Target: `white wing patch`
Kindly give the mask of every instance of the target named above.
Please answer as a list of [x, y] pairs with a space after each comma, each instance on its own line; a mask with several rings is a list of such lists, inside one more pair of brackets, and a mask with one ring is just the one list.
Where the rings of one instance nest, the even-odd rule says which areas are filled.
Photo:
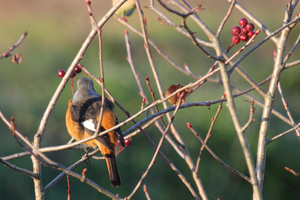
[[92, 131], [96, 131], [95, 126], [92, 119], [88, 119], [90, 120], [83, 121], [82, 124], [84, 127]]

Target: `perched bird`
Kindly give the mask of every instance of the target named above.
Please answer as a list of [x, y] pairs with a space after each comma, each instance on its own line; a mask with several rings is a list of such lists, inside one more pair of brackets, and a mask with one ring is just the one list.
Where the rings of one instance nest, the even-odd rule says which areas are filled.
[[[102, 106], [102, 96], [98, 95], [94, 89], [92, 79], [85, 77], [77, 80], [77, 90], [71, 100], [69, 100], [69, 106], [67, 110], [66, 117], [66, 124], [69, 134], [77, 140], [81, 140], [87, 138], [91, 136], [95, 133], [100, 115], [100, 111], [101, 105], [103, 108], [103, 117], [101, 122], [101, 126], [100, 130], [101, 132], [111, 128], [118, 124], [118, 120], [113, 110], [114, 108], [114, 104], [105, 97], [104, 103]], [[121, 182], [115, 156], [115, 149], [117, 145], [119, 139], [121, 146], [125, 146], [123, 137], [120, 128], [118, 128], [102, 136], [96, 138], [85, 143], [89, 147], [95, 148], [99, 147], [100, 150], [104, 157], [105, 157], [112, 186], [120, 186]]]
[[[127, 0], [115, 13], [115, 14], [124, 18], [122, 19], [126, 21], [126, 20], [125, 16], [126, 17], [130, 16], [132, 14], [136, 7], [135, 2], [134, 0]], [[112, 5], [114, 5], [120, 0], [112, 0]]]

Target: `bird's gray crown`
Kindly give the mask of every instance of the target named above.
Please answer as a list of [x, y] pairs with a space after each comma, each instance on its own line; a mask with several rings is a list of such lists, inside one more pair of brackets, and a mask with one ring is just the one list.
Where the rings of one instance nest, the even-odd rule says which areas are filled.
[[93, 81], [91, 78], [87, 77], [82, 77], [84, 78], [80, 78], [77, 82], [77, 90], [74, 95], [72, 102], [73, 103], [80, 102], [94, 97], [98, 97], [99, 96], [95, 91], [93, 85], [94, 87]]

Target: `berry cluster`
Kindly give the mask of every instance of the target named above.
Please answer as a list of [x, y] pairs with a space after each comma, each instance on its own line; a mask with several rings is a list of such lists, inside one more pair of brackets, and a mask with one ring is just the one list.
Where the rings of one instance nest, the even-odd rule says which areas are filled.
[[[124, 138], [125, 147], [131, 145], [132, 141], [132, 139], [130, 138], [126, 138], [125, 140]], [[119, 147], [121, 145], [119, 139], [118, 142]]]
[[249, 40], [255, 33], [254, 31], [253, 31], [255, 27], [254, 24], [248, 22], [246, 18], [242, 18], [241, 20], [240, 18], [239, 25], [241, 26], [234, 26], [231, 31], [233, 36], [232, 38], [232, 42], [235, 44], [237, 44], [241, 41], [240, 40], [245, 42]]
[[[81, 72], [82, 70], [80, 66], [80, 64], [78, 64], [75, 68], [75, 69], [71, 75], [71, 78], [74, 78], [76, 75], [77, 74]], [[58, 71], [58, 76], [61, 78], [63, 78], [66, 72], [66, 71], [62, 69]]]

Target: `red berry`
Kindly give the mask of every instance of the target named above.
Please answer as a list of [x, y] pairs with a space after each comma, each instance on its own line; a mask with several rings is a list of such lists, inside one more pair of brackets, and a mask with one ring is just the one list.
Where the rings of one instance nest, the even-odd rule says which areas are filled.
[[240, 40], [244, 41], [245, 42], [249, 40], [247, 39], [249, 39], [247, 35], [243, 34], [240, 36]]
[[231, 31], [232, 31], [232, 35], [236, 36], [240, 34], [241, 32], [241, 28], [238, 26], [234, 26]]
[[247, 35], [249, 38], [254, 37], [252, 36], [256, 33], [253, 31], [249, 31], [247, 34]]
[[62, 69], [58, 71], [58, 76], [61, 78], [63, 78], [66, 72], [66, 71]]
[[118, 146], [120, 146], [121, 145], [119, 139], [117, 142]]
[[79, 66], [78, 64], [75, 68], [75, 72], [78, 73], [80, 73], [82, 70]]
[[232, 37], [232, 41], [234, 44], [238, 44], [240, 42], [240, 38], [238, 36], [234, 36]]
[[247, 31], [246, 27], [243, 27], [241, 30], [242, 35], [243, 34], [247, 34], [248, 33], [248, 29]]
[[246, 18], [242, 18], [241, 20], [240, 18], [239, 24], [242, 28], [243, 27], [247, 25], [248, 23], [247, 19]]
[[123, 141], [125, 142], [125, 146], [127, 146], [131, 145], [132, 141], [131, 138], [127, 138]]
[[71, 78], [74, 78], [76, 76], [76, 72], [74, 70], [72, 74], [71, 73]]
[[248, 31], [253, 31], [255, 27], [254, 24], [250, 23], [249, 23], [245, 26]]

